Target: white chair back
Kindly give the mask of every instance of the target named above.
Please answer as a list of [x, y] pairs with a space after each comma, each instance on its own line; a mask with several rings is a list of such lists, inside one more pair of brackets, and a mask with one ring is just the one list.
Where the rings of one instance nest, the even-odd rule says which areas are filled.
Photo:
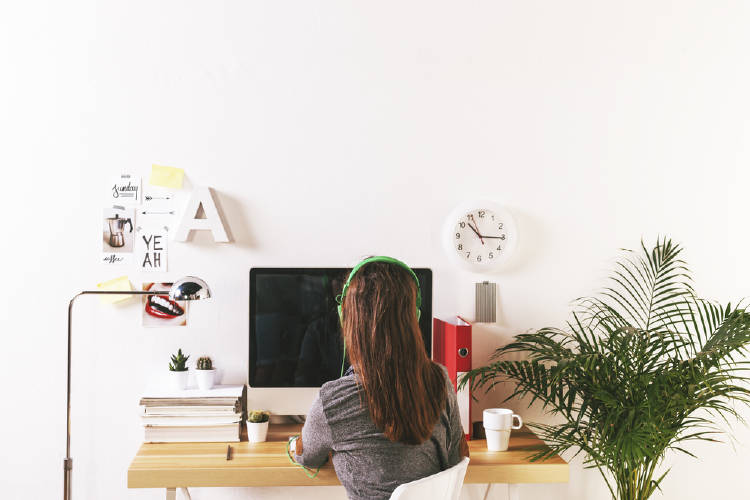
[[465, 457], [456, 465], [450, 468], [430, 476], [411, 482], [400, 485], [394, 490], [390, 498], [392, 500], [458, 500], [461, 490], [466, 472], [469, 462], [469, 458]]

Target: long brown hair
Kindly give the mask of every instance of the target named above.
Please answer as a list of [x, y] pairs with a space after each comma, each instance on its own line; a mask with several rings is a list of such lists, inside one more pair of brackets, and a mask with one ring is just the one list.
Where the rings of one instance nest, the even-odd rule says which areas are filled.
[[359, 386], [374, 424], [392, 441], [408, 444], [420, 444], [429, 438], [446, 403], [446, 385], [441, 369], [427, 356], [416, 314], [416, 282], [406, 269], [393, 263], [372, 262], [365, 265], [355, 274], [343, 299], [343, 333], [350, 362], [356, 373]]

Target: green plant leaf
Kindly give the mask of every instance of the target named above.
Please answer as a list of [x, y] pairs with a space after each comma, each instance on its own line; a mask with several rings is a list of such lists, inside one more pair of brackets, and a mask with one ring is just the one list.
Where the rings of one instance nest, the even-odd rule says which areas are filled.
[[[741, 418], [736, 407], [750, 403], [749, 379], [750, 363], [745, 360], [750, 342], [750, 315], [744, 306], [721, 305], [696, 297], [687, 266], [680, 258], [681, 247], [666, 238], [660, 238], [651, 249], [642, 244], [640, 253], [627, 251], [617, 263], [607, 284], [598, 295], [576, 299], [571, 320], [565, 329], [545, 328], [515, 336], [513, 341], [494, 352], [489, 365], [469, 370], [459, 381], [460, 388], [468, 385], [477, 393], [511, 381], [510, 399], [525, 397], [530, 403], [540, 402], [545, 411], [563, 421], [554, 425], [528, 423], [550, 447], [532, 454], [531, 459], [540, 461], [568, 450], [584, 456], [584, 466], [599, 469], [613, 497], [631, 500], [645, 500], [659, 487], [668, 470], [655, 475], [668, 450], [693, 455], [685, 444], [694, 440], [715, 441], [720, 432], [715, 422]], [[510, 355], [523, 355], [520, 361], [508, 359]]]

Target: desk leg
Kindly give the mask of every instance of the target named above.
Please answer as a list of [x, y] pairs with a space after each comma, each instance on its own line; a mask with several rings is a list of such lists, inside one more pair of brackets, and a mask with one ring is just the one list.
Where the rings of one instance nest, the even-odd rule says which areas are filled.
[[[520, 500], [519, 489], [519, 484], [507, 483], [508, 496], [508, 500]], [[483, 500], [487, 500], [492, 483], [488, 483], [484, 495]]]
[[483, 500], [487, 500], [492, 483], [488, 483], [483, 498]]
[[519, 489], [519, 484], [509, 483], [508, 484], [508, 500], [520, 500]]
[[166, 500], [176, 500], [176, 488], [167, 488], [166, 491]]

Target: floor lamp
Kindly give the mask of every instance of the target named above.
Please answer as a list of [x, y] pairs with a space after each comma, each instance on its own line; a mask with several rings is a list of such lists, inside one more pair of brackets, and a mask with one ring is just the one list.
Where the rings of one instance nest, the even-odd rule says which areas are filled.
[[[66, 455], [64, 462], [64, 500], [71, 500], [71, 487], [72, 459], [70, 455], [70, 433], [71, 367], [71, 337], [72, 311], [75, 300], [82, 295], [164, 295], [164, 291], [136, 291], [132, 290], [112, 291], [81, 291], [70, 300], [68, 314], [68, 336], [67, 359], [67, 423]], [[209, 287], [201, 278], [189, 276], [174, 282], [168, 293], [170, 299], [176, 301], [197, 300], [211, 298], [211, 293]]]

